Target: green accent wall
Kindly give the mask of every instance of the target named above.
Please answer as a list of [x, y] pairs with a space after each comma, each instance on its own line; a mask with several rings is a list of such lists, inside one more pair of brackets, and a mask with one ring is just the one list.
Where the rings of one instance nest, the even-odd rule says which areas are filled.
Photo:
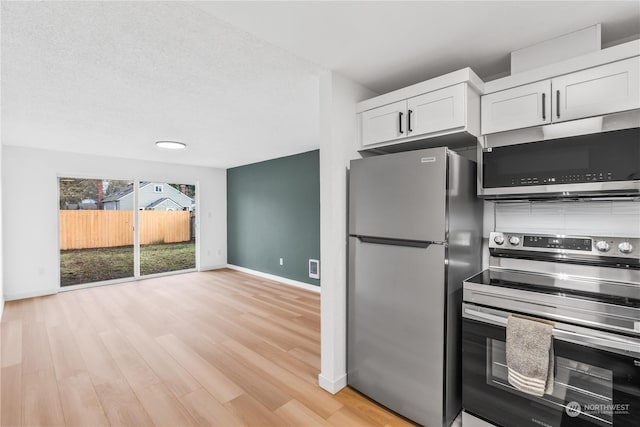
[[[308, 278], [308, 259], [320, 259], [320, 205], [319, 150], [309, 152], [229, 169], [227, 171], [227, 241], [228, 263], [298, 281], [319, 286], [320, 280]], [[279, 258], [283, 258], [283, 266], [279, 264]]]

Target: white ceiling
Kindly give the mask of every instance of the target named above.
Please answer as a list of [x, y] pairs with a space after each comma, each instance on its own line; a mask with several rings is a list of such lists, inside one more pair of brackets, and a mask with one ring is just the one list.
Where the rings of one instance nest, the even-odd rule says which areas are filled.
[[[321, 69], [333, 69], [380, 93], [468, 66], [485, 78], [508, 72], [508, 52], [599, 22], [603, 23], [604, 44], [640, 34], [640, 2], [300, 2], [2, 2], [2, 144], [14, 145], [224, 168], [318, 148], [318, 74]], [[157, 139], [178, 139], [190, 145], [185, 152], [166, 152], [153, 147]]]
[[491, 78], [509, 71], [509, 52], [601, 22], [603, 44], [632, 36], [640, 37], [640, 1], [390, 1], [298, 2], [222, 1], [218, 2], [196, 2], [198, 7], [244, 30], [313, 62], [340, 73], [379, 93], [383, 93], [469, 66], [482, 78]]
[[[228, 167], [315, 149], [318, 145], [318, 69], [310, 63], [216, 19], [188, 4], [176, 2], [8, 2], [2, 1], [2, 144], [197, 165]], [[179, 140], [188, 144], [188, 149], [180, 152], [162, 150], [155, 147], [155, 140]]]

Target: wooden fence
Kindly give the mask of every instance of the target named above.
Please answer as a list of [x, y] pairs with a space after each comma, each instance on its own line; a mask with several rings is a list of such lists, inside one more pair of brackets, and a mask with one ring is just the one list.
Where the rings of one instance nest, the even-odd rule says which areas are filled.
[[[111, 247], [133, 245], [133, 211], [79, 210], [60, 210], [60, 250]], [[168, 243], [182, 242], [190, 240], [190, 211], [158, 211], [147, 210], [139, 211], [140, 231], [140, 244]]]

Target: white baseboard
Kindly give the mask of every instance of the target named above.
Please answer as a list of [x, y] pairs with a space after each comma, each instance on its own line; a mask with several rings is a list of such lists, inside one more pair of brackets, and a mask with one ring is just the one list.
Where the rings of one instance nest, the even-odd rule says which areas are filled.
[[218, 265], [203, 266], [197, 271], [201, 272], [217, 270], [225, 268], [229, 268], [227, 264], [216, 264]]
[[6, 301], [10, 301], [29, 298], [51, 295], [58, 293], [59, 289], [54, 289], [36, 290], [32, 291], [12, 294], [6, 294], [4, 297]]
[[320, 387], [334, 395], [335, 394], [347, 386], [347, 378], [346, 374], [343, 375], [336, 380], [330, 380], [325, 377], [320, 373], [318, 376], [318, 383]]
[[320, 286], [316, 286], [306, 283], [270, 274], [234, 265], [230, 264], [225, 265], [227, 268], [235, 270], [249, 274], [275, 281], [288, 285], [304, 289], [310, 291], [320, 293], [321, 291]]
[[0, 322], [2, 321], [2, 317], [4, 306], [4, 299], [0, 299]]

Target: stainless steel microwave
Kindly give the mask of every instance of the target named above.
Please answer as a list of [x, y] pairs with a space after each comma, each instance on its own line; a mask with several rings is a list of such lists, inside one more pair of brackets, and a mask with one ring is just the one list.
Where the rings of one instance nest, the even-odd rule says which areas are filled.
[[640, 109], [627, 112], [483, 136], [478, 154], [478, 195], [485, 198], [534, 199], [548, 197], [561, 197], [640, 196]]

